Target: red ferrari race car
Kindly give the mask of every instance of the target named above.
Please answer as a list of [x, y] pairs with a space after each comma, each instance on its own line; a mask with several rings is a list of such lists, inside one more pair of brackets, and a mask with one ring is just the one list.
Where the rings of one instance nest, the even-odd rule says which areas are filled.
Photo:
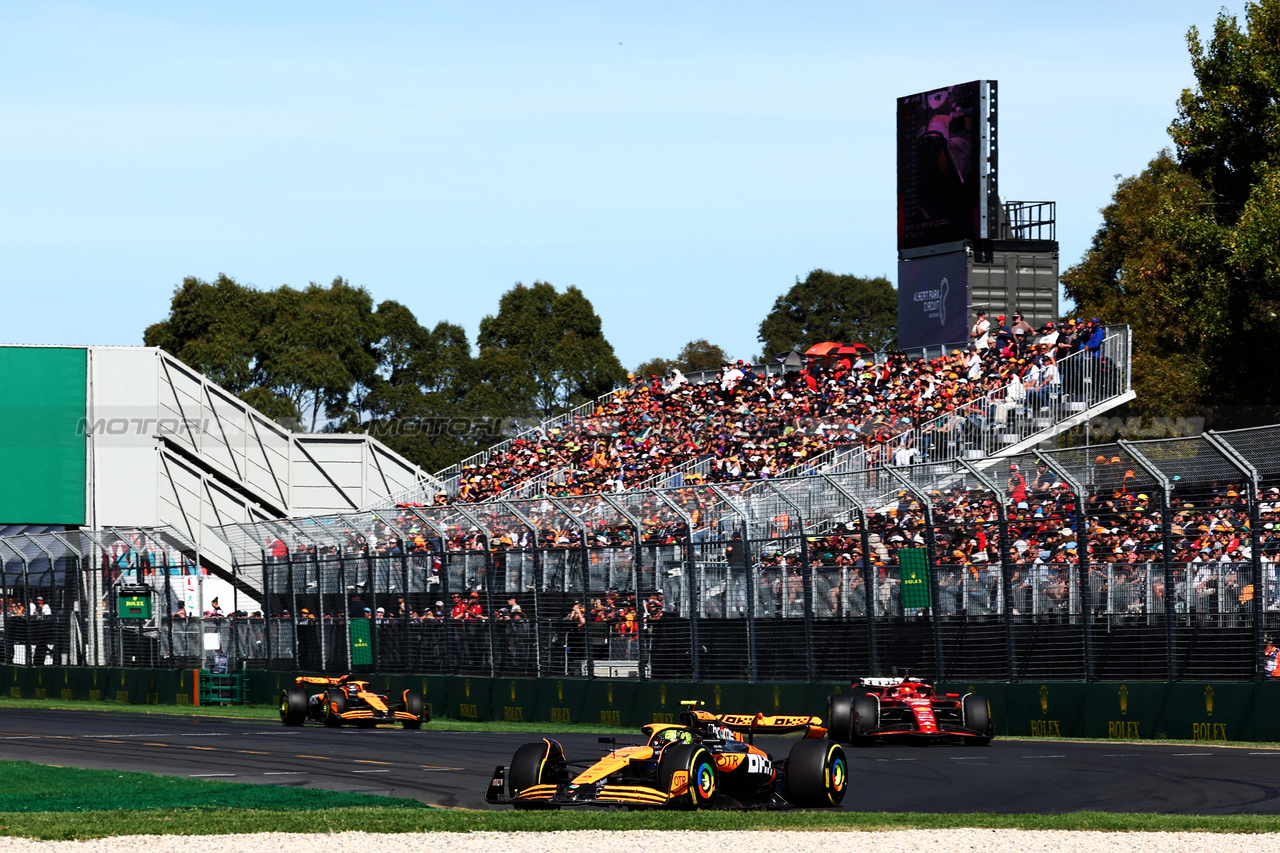
[[994, 732], [989, 703], [984, 697], [974, 694], [937, 694], [931, 684], [920, 679], [904, 677], [900, 678], [863, 678], [853, 680], [853, 694], [837, 694], [829, 697], [827, 718], [830, 738], [856, 746], [868, 746], [878, 741], [930, 741], [960, 743], [973, 746], [985, 746], [991, 742]]
[[401, 723], [405, 729], [418, 729], [431, 717], [425, 709], [422, 694], [409, 689], [397, 698], [373, 692], [366, 681], [356, 680], [349, 675], [338, 677], [318, 677], [300, 676], [295, 679], [295, 685], [282, 690], [280, 709], [281, 722], [287, 726], [297, 726], [309, 721], [322, 723], [327, 727], [336, 727], [350, 723], [362, 728], [371, 728], [380, 723]]
[[[520, 747], [509, 766], [497, 766], [486, 795], [488, 803], [513, 805], [517, 809], [555, 809], [573, 806], [606, 806], [633, 809], [661, 808], [696, 809], [715, 807], [780, 809], [833, 807], [841, 804], [847, 785], [847, 765], [843, 749], [828, 738], [819, 718], [806, 716], [717, 715], [695, 708], [682, 712], [679, 723], [652, 723], [643, 726], [644, 744], [618, 747], [614, 738], [599, 738], [609, 749], [603, 757], [580, 760], [567, 759], [559, 742], [548, 738]], [[778, 761], [752, 743], [756, 734], [779, 734], [801, 731], [805, 736], [793, 744], [787, 758]]]

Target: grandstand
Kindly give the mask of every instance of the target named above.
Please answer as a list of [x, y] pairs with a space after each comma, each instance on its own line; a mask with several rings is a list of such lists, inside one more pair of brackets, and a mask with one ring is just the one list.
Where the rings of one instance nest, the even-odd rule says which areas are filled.
[[[0, 494], [0, 522], [10, 534], [54, 529], [108, 531], [115, 528], [165, 530], [161, 551], [178, 542], [194, 563], [213, 576], [211, 596], [233, 579], [230, 551], [209, 529], [219, 524], [354, 509], [393, 492], [431, 481], [428, 474], [375, 440], [361, 435], [304, 435], [291, 432], [160, 349], [135, 347], [53, 347], [1, 346], [0, 379], [9, 401], [0, 449], [0, 468], [10, 486]], [[252, 598], [259, 591], [241, 584], [241, 593]]]
[[801, 472], [855, 470], [886, 465], [899, 449], [910, 460], [976, 459], [1025, 451], [1132, 399], [1128, 327], [1109, 327], [1094, 353], [1082, 348], [1056, 361], [1056, 382], [1027, 390], [1036, 355], [1030, 351], [989, 356], [971, 370], [967, 344], [958, 344], [939, 358], [914, 360], [883, 355], [830, 371], [748, 374], [730, 391], [721, 379], [640, 383], [610, 393], [437, 473], [430, 483], [369, 506], [384, 509], [400, 503], [475, 502], [497, 497], [515, 498], [679, 484], [690, 478], [712, 481], [776, 477]]
[[[409, 472], [418, 485], [391, 498], [386, 464], [319, 465], [327, 437], [294, 437], [289, 456], [317, 473], [272, 479], [284, 452], [248, 435], [288, 436], [157, 350], [127, 350], [127, 386], [158, 420], [190, 416], [205, 399], [218, 427], [187, 436], [112, 437], [108, 428], [91, 430], [91, 444], [124, 482], [140, 483], [173, 465], [202, 459], [207, 482], [248, 501], [227, 506], [207, 502], [229, 586], [219, 614], [205, 616], [211, 596], [190, 597], [192, 566], [210, 566], [210, 536], [186, 510], [202, 502], [163, 499], [131, 507], [136, 518], [104, 524], [104, 508], [79, 530], [1, 538], [2, 585], [24, 604], [41, 591], [91, 619], [57, 621], [58, 660], [143, 665], [198, 665], [213, 646], [229, 651], [246, 666], [340, 668], [350, 664], [349, 632], [354, 619], [377, 615], [377, 666], [390, 670], [653, 677], [760, 677], [792, 670], [800, 658], [778, 658], [780, 647], [811, 651], [815, 643], [864, 644], [844, 658], [878, 665], [877, 624], [886, 618], [919, 643], [923, 626], [955, 616], [1007, 620], [1014, 592], [1000, 592], [981, 609], [939, 604], [926, 621], [894, 595], [898, 543], [936, 528], [926, 517], [936, 502], [915, 492], [920, 477], [983, 477], [997, 448], [1005, 461], [1131, 396], [1127, 328], [1115, 327], [1094, 348], [1063, 357], [1058, 380], [1038, 396], [1022, 379], [1035, 365], [1008, 352], [967, 366], [965, 352], [916, 362], [886, 356], [822, 373], [667, 388], [634, 385], [465, 463], [447, 480]], [[152, 589], [157, 612], [141, 623], [100, 604], [109, 586]], [[594, 469], [579, 463], [606, 448], [635, 461]], [[669, 417], [684, 452], [645, 426]], [[1033, 620], [1058, 614], [1033, 595], [1028, 604]], [[41, 657], [36, 643], [19, 643], [8, 659]], [[999, 550], [973, 575], [990, 586]], [[121, 383], [107, 371], [92, 376], [101, 394]], [[162, 462], [150, 469], [125, 464], [144, 458], [143, 448]], [[858, 561], [883, 564], [882, 576], [862, 575]], [[706, 436], [684, 427], [691, 415], [706, 424]], [[830, 555], [803, 545], [807, 539], [830, 543]], [[362, 493], [378, 508], [358, 512]], [[111, 421], [97, 406], [89, 411], [104, 425]], [[582, 624], [572, 615], [574, 601], [582, 601]]]

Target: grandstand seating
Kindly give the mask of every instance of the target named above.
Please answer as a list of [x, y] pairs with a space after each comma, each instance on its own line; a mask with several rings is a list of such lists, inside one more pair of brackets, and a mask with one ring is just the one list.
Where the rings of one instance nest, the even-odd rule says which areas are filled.
[[1131, 398], [1128, 327], [1102, 327], [1096, 323], [1081, 325], [1098, 333], [1092, 344], [1060, 354], [1032, 343], [999, 350], [995, 344], [985, 355], [955, 348], [949, 356], [926, 360], [886, 355], [788, 374], [752, 370], [752, 365], [726, 365], [715, 380], [685, 381], [684, 377], [634, 379], [629, 385], [435, 475], [445, 486], [418, 488], [373, 505], [382, 509], [401, 502], [434, 504], [553, 494], [562, 496], [673, 484], [776, 478], [795, 473], [850, 470], [1019, 452]]

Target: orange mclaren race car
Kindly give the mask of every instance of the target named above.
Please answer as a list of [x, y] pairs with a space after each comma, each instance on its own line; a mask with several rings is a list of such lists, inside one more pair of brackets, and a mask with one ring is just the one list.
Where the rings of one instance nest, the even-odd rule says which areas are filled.
[[829, 737], [844, 743], [867, 747], [878, 740], [956, 742], [974, 746], [985, 746], [993, 739], [994, 729], [988, 699], [975, 694], [938, 694], [929, 682], [909, 677], [896, 678], [863, 678], [852, 681], [853, 693], [831, 695], [828, 701]]
[[[715, 715], [693, 706], [680, 714], [680, 723], [653, 723], [643, 726], [644, 744], [618, 747], [614, 738], [599, 738], [609, 752], [599, 759], [567, 760], [560, 743], [548, 738], [520, 747], [508, 767], [497, 767], [485, 797], [489, 803], [513, 805], [517, 809], [555, 809], [565, 806], [608, 806], [634, 809], [736, 807], [758, 808], [833, 807], [841, 804], [847, 785], [847, 765], [843, 747], [829, 739], [817, 716]], [[784, 760], [777, 760], [753, 744], [754, 735], [799, 732], [805, 732]]]
[[295, 679], [295, 685], [285, 689], [281, 694], [280, 713], [282, 723], [287, 726], [297, 726], [309, 721], [322, 723], [328, 727], [336, 727], [349, 723], [362, 728], [372, 728], [378, 724], [399, 722], [407, 729], [417, 729], [431, 717], [425, 709], [422, 694], [408, 689], [397, 699], [371, 691], [368, 682], [354, 679], [349, 675], [337, 677], [316, 677], [300, 676]]

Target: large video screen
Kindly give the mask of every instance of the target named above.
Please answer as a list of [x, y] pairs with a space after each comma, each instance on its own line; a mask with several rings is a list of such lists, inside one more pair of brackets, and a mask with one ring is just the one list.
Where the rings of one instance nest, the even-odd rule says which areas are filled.
[[987, 207], [995, 193], [990, 126], [994, 121], [993, 98], [995, 81], [974, 81], [899, 98], [897, 104], [898, 246], [900, 250], [991, 236]]

